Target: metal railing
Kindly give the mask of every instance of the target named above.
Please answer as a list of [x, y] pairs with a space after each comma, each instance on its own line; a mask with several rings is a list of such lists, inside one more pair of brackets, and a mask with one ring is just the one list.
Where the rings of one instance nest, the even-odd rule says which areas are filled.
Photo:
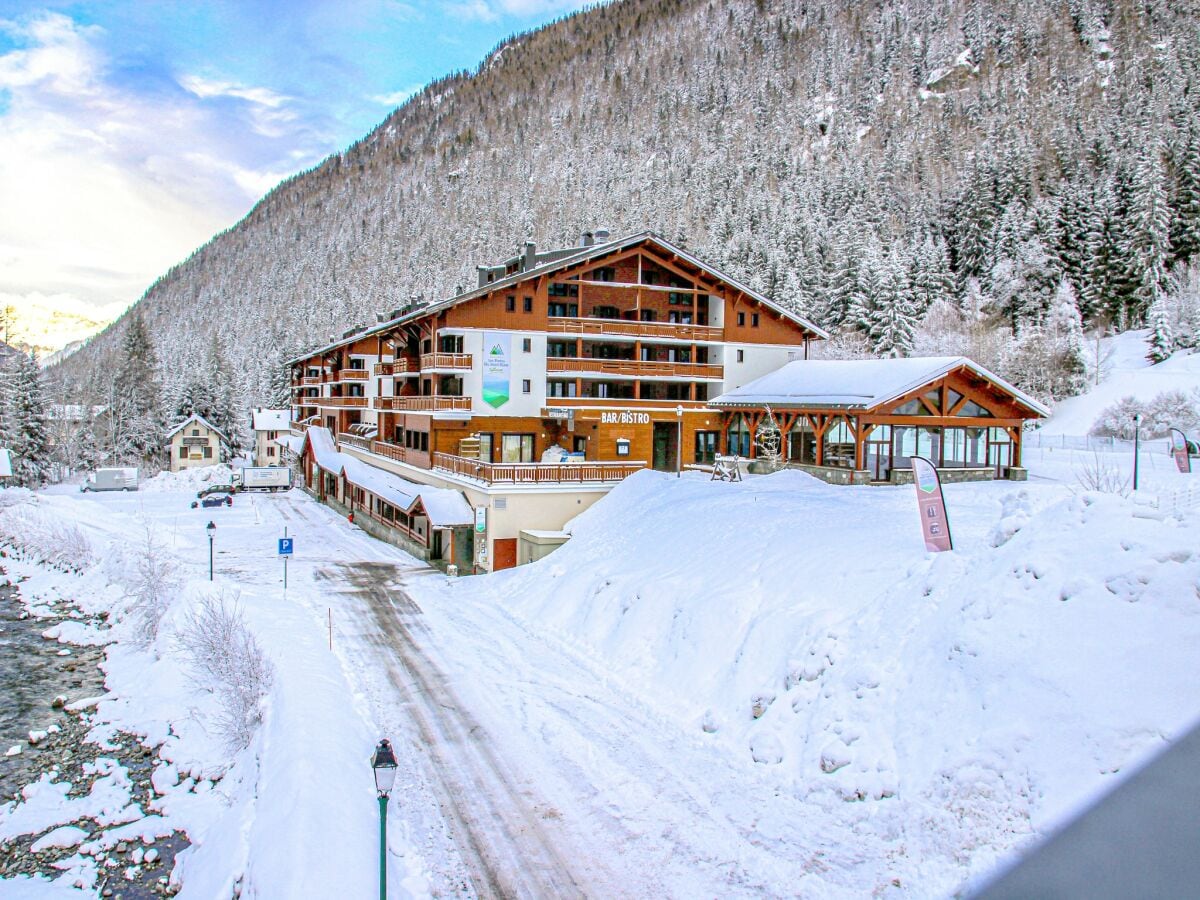
[[487, 483], [539, 484], [588, 483], [607, 483], [618, 482], [646, 466], [645, 462], [612, 462], [590, 461], [571, 463], [493, 463], [442, 453], [434, 453], [432, 468]]

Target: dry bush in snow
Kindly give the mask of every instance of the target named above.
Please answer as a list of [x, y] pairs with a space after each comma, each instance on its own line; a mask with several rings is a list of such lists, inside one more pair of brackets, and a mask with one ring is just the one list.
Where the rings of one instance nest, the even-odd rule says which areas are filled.
[[93, 563], [94, 556], [91, 544], [80, 528], [55, 516], [36, 509], [32, 503], [19, 503], [0, 508], [0, 545], [9, 549], [15, 556], [43, 564], [64, 571], [81, 572]]
[[1125, 497], [1130, 495], [1130, 482], [1122, 473], [1117, 463], [1098, 452], [1093, 452], [1091, 460], [1085, 462], [1076, 475], [1077, 483], [1086, 491], [1114, 494]]
[[196, 686], [215, 695], [218, 701], [219, 711], [213, 724], [215, 729], [232, 751], [247, 745], [262, 716], [262, 705], [273, 681], [273, 668], [244, 622], [238, 603], [238, 594], [235, 590], [206, 597], [188, 614], [179, 627], [178, 644], [186, 659], [190, 675]]
[[151, 528], [146, 524], [144, 532], [144, 541], [134, 550], [133, 577], [129, 584], [132, 601], [131, 611], [137, 639], [141, 644], [151, 644], [156, 640], [161, 622], [180, 587], [180, 581], [176, 565], [163, 545], [154, 538]]

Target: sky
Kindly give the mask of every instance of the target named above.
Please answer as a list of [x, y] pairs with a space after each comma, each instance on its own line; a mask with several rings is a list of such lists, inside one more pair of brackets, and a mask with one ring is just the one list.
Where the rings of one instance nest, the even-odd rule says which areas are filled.
[[138, 298], [153, 280], [220, 231], [234, 225], [273, 185], [363, 137], [393, 109], [434, 78], [473, 67], [507, 35], [537, 27], [583, 5], [579, 0], [436, 0], [406, 3], [389, 0], [289, 0], [280, 3], [244, 0], [16, 3], [0, 0], [0, 305], [50, 307], [108, 318]]

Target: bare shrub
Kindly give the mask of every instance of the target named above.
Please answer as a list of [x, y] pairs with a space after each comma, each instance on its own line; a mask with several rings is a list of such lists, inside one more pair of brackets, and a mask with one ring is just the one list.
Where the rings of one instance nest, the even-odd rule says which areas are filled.
[[133, 601], [131, 609], [137, 640], [143, 644], [151, 644], [157, 639], [161, 622], [180, 587], [180, 581], [177, 568], [165, 547], [155, 539], [150, 526], [146, 524], [144, 532], [144, 541], [135, 549], [134, 576], [130, 584]]
[[203, 599], [184, 619], [179, 629], [178, 645], [186, 658], [190, 676], [197, 687], [216, 696], [219, 710], [213, 722], [214, 729], [222, 738], [230, 750], [239, 750], [247, 745], [262, 717], [262, 705], [273, 681], [273, 667], [244, 622], [238, 603], [238, 592], [222, 592]]
[[17, 557], [46, 565], [59, 570], [80, 573], [93, 563], [94, 556], [91, 544], [80, 528], [55, 516], [37, 510], [32, 504], [17, 504], [0, 509], [0, 546], [6, 547]]
[[1076, 475], [1077, 482], [1084, 490], [1112, 494], [1127, 497], [1131, 492], [1129, 479], [1123, 475], [1117, 463], [1098, 452], [1093, 452], [1091, 460], [1085, 462]]

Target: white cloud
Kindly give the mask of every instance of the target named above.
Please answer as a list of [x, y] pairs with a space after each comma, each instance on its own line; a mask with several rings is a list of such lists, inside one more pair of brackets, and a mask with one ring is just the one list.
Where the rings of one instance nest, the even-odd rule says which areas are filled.
[[416, 84], [388, 94], [370, 96], [369, 99], [388, 108], [393, 108], [401, 105], [421, 90], [424, 85]]
[[8, 92], [9, 104], [0, 114], [0, 194], [5, 212], [0, 218], [0, 294], [66, 296], [97, 305], [126, 304], [137, 298], [153, 280], [215, 234], [241, 217], [262, 194], [290, 172], [316, 161], [324, 152], [285, 95], [263, 88], [194, 75], [178, 79], [183, 90], [164, 90], [165, 78], [146, 88], [139, 82], [122, 81], [103, 51], [103, 31], [83, 26], [52, 12], [22, 24], [0, 23], [21, 45], [0, 56], [0, 88]]
[[586, 4], [577, 0], [453, 0], [446, 4], [447, 12], [458, 17], [488, 22], [497, 21], [504, 17], [525, 19], [550, 14], [560, 14], [580, 9]]

